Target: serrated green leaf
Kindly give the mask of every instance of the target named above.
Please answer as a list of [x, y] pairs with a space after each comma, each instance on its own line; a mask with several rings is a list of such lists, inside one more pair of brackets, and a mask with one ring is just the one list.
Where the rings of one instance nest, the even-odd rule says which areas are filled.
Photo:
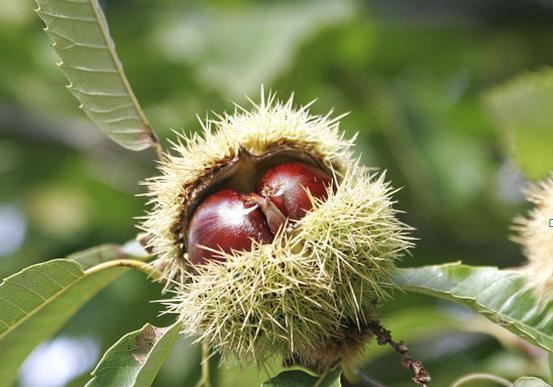
[[539, 302], [532, 290], [528, 288], [525, 275], [520, 272], [509, 270], [503, 270], [493, 267], [473, 267], [456, 263], [409, 269], [400, 269], [394, 280], [401, 289], [425, 294], [449, 300], [464, 305], [481, 314], [517, 335], [526, 339], [534, 344], [551, 352], [553, 351], [553, 302]]
[[[128, 269], [128, 267], [103, 265], [83, 271], [82, 267], [75, 261], [67, 259], [57, 259], [31, 266], [3, 280], [0, 284], [0, 353], [2, 357], [0, 364], [0, 386], [10, 385], [16, 377], [19, 367], [36, 346], [56, 333], [77, 310], [97, 293], [111, 283]], [[88, 254], [88, 261], [92, 260], [92, 255]]]
[[342, 371], [338, 368], [324, 377], [320, 378], [298, 370], [284, 371], [275, 377], [268, 380], [262, 384], [262, 387], [315, 387], [313, 386], [322, 387], [341, 387], [340, 377]]
[[523, 378], [519, 378], [514, 384], [514, 387], [550, 387], [550, 384], [547, 383], [541, 379], [534, 377], [521, 377]]
[[510, 145], [514, 150], [516, 160], [524, 171], [532, 178], [540, 179], [546, 176], [553, 167], [553, 129], [553, 117], [550, 112], [553, 108], [553, 69], [547, 69], [539, 72], [525, 74], [493, 89], [487, 94], [485, 100], [492, 116], [500, 128], [507, 132]]
[[106, 352], [92, 373], [93, 377], [85, 386], [90, 387], [107, 387], [111, 386], [118, 387], [127, 387], [150, 386], [173, 347], [180, 331], [180, 321], [166, 328], [156, 327], [150, 324], [146, 324], [140, 329], [125, 335]]
[[35, 0], [38, 6], [37, 13], [46, 25], [46, 31], [53, 41], [53, 46], [61, 60], [58, 64], [70, 83], [68, 87], [81, 104], [82, 109], [96, 125], [102, 129], [111, 139], [127, 149], [139, 151], [158, 143], [157, 139], [131, 88], [115, 49], [115, 45], [110, 35], [107, 22], [97, 0]]

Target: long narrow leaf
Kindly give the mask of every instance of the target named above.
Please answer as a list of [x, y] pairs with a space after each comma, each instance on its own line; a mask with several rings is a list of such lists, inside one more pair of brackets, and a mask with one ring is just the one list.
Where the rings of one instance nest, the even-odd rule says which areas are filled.
[[553, 351], [553, 302], [539, 302], [532, 290], [528, 288], [526, 278], [523, 273], [511, 270], [502, 270], [492, 267], [473, 267], [456, 263], [409, 269], [400, 269], [395, 279], [395, 283], [404, 290], [416, 292], [450, 300], [468, 307], [530, 342], [551, 352]]
[[107, 22], [97, 0], [36, 0], [38, 7], [36, 11], [46, 25], [45, 30], [53, 41], [53, 46], [61, 60], [58, 64], [70, 82], [68, 87], [81, 104], [81, 108], [97, 126], [101, 128], [111, 139], [127, 149], [138, 151], [157, 144], [157, 139], [131, 88], [115, 49], [115, 45], [110, 35]]
[[106, 352], [92, 373], [93, 377], [85, 386], [90, 387], [127, 387], [150, 386], [174, 345], [181, 326], [180, 321], [168, 327], [162, 328], [147, 324], [138, 330], [125, 335]]

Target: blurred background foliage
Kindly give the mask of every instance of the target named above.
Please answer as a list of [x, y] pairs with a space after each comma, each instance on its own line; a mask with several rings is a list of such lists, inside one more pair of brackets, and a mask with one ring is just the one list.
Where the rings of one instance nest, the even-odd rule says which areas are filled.
[[[102, 3], [128, 77], [151, 122], [163, 139], [175, 139], [172, 129], [189, 133], [199, 128], [196, 115], [233, 110], [232, 101], [247, 106], [246, 94], [257, 100], [261, 83], [285, 99], [293, 92], [298, 105], [318, 99], [312, 111], [323, 114], [333, 108], [337, 114], [350, 112], [341, 126], [350, 136], [358, 132], [358, 150], [366, 164], [385, 169], [398, 191], [397, 200], [405, 221], [416, 227], [417, 247], [403, 265], [414, 266], [458, 260], [477, 265], [515, 266], [524, 262], [519, 247], [508, 240], [511, 218], [527, 209], [520, 190], [528, 179], [542, 178], [553, 165], [553, 77], [547, 67], [553, 63], [553, 2], [549, 0], [508, 1], [366, 0], [255, 1], [251, 0], [186, 1], [107, 0]], [[153, 152], [132, 153], [109, 142], [79, 111], [62, 75], [31, 0], [1, 0], [0, 5], [0, 272], [2, 278], [28, 265], [99, 244], [133, 239], [136, 219], [144, 213], [144, 188], [136, 182], [154, 174]], [[431, 372], [435, 386], [444, 386], [467, 372], [493, 372], [512, 379], [524, 374], [545, 375], [545, 354], [486, 321], [448, 303], [421, 296], [398, 294], [383, 310], [383, 323], [392, 329], [395, 339], [405, 339]], [[102, 352], [127, 331], [138, 329], [147, 321], [167, 325], [170, 316], [158, 317], [160, 288], [147, 282], [141, 274], [129, 273], [85, 306], [57, 337], [35, 351], [21, 371], [20, 386], [81, 385]], [[160, 386], [192, 386], [199, 375], [199, 351], [183, 338], [155, 382]], [[367, 374], [389, 386], [412, 385], [396, 355], [373, 345], [367, 351]], [[250, 386], [265, 378], [265, 374], [231, 365], [220, 370], [221, 386]]]

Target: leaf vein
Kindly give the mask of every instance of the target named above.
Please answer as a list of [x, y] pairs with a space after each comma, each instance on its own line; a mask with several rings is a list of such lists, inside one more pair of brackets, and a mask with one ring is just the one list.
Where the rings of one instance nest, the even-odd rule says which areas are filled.
[[41, 294], [34, 290], [19, 283], [15, 282], [13, 282], [12, 285], [17, 286], [33, 294], [43, 300], [45, 300], [45, 299]]
[[0, 319], [0, 323], [4, 324], [6, 327], [7, 328], [9, 328], [9, 324], [1, 318]]
[[58, 67], [72, 69], [74, 70], [86, 72], [101, 73], [117, 73], [117, 71], [113, 69], [107, 68], [108, 69], [102, 68], [95, 68], [83, 66], [80, 66], [68, 65], [63, 62], [61, 62]]
[[106, 114], [125, 109], [133, 106], [131, 102], [127, 103], [119, 106], [107, 109], [94, 109], [90, 107], [87, 107], [83, 105], [80, 106], [81, 109], [88, 112], [98, 114]]
[[[75, 40], [59, 32], [48, 29], [47, 32], [51, 35], [53, 35], [65, 40], [69, 41], [72, 45], [86, 48], [95, 49], [107, 50], [109, 46], [103, 45], [98, 45], [94, 44], [75, 41]], [[56, 45], [53, 47], [60, 49], [64, 49], [62, 48], [67, 46], [61, 46], [63, 47], [58, 46], [59, 42], [60, 41], [55, 41]], [[67, 47], [70, 48], [72, 47]]]
[[123, 121], [135, 120], [139, 121], [139, 118], [135, 116], [128, 116], [126, 117], [122, 117], [110, 119], [98, 119], [100, 122], [109, 124], [110, 123], [122, 122]]
[[38, 271], [34, 269], [30, 269], [29, 272], [38, 274], [44, 277], [49, 281], [53, 283], [53, 284], [57, 286], [61, 289], [65, 286], [59, 283], [46, 273]]
[[[76, 281], [69, 282], [66, 287], [63, 287], [59, 290], [54, 293], [43, 302], [37, 305], [37, 307], [27, 314], [16, 321], [8, 327], [8, 329], [0, 334], [0, 341], [8, 334], [30, 318], [52, 302], [52, 300], [65, 292], [70, 288], [77, 282], [78, 282], [87, 276], [83, 271], [83, 275], [78, 277]], [[43, 274], [49, 279], [49, 276], [39, 271], [33, 269], [32, 272]], [[53, 283], [57, 284], [57, 282], [50, 279]]]
[[94, 18], [78, 17], [69, 15], [57, 14], [46, 12], [39, 10], [37, 13], [44, 16], [49, 17], [66, 20], [72, 20], [81, 22], [96, 23], [96, 21]]
[[23, 309], [23, 308], [16, 304], [10, 301], [2, 296], [0, 296], [0, 301], [17, 309], [21, 311], [25, 315], [27, 315], [29, 312]]
[[89, 91], [78, 88], [74, 86], [71, 86], [70, 89], [75, 92], [81, 94], [91, 96], [100, 96], [111, 97], [124, 98], [128, 98], [128, 94], [124, 93], [103, 92], [101, 91]]

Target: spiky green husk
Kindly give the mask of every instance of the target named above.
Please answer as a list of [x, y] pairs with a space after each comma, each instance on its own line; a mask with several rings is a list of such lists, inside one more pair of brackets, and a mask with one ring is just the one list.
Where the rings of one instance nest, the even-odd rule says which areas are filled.
[[549, 227], [550, 220], [553, 219], [553, 173], [549, 178], [537, 184], [531, 186], [527, 191], [527, 199], [536, 206], [529, 213], [527, 217], [516, 217], [514, 223], [514, 229], [519, 233], [513, 239], [522, 245], [524, 253], [528, 259], [528, 263], [526, 268], [530, 278], [530, 285], [535, 288], [538, 296], [553, 300], [553, 228]]
[[276, 148], [292, 144], [295, 148], [311, 154], [330, 170], [334, 171], [338, 176], [342, 175], [352, 161], [351, 150], [354, 139], [346, 139], [339, 129], [339, 117], [309, 115], [308, 106], [294, 110], [292, 97], [285, 104], [275, 100], [274, 94], [265, 99], [262, 92], [260, 105], [253, 104], [252, 112], [237, 107], [234, 115], [218, 116], [216, 120], [207, 120], [202, 123], [203, 132], [188, 138], [180, 135], [178, 142], [172, 145], [176, 155], [168, 154], [160, 166], [161, 175], [145, 182], [149, 189], [151, 212], [145, 217], [141, 227], [150, 237], [149, 248], [161, 259], [161, 266], [168, 278], [175, 278], [179, 282], [184, 281], [186, 261], [183, 257], [184, 246], [183, 235], [179, 234], [179, 223], [187, 216], [186, 211], [189, 207], [193, 194], [209, 177], [223, 166], [239, 157], [241, 151], [245, 150], [254, 155], [262, 155]]
[[[174, 286], [175, 297], [167, 302], [170, 311], [179, 314], [186, 334], [195, 335], [201, 341], [206, 341], [223, 355], [235, 354], [239, 359], [264, 364], [270, 357], [278, 355], [323, 370], [339, 359], [352, 358], [368, 336], [367, 323], [375, 317], [376, 306], [386, 299], [397, 259], [410, 247], [409, 227], [397, 220], [391, 196], [394, 191], [384, 179], [384, 174], [376, 174], [358, 165], [351, 155], [352, 140], [345, 139], [338, 128], [338, 120], [323, 116], [310, 116], [306, 107], [294, 110], [291, 100], [283, 104], [270, 97], [248, 112], [238, 108], [234, 115], [206, 121], [203, 134], [181, 139], [174, 147], [176, 155], [168, 155], [161, 165], [161, 176], [148, 181], [151, 198], [152, 209], [142, 226], [150, 237], [149, 247], [158, 255], [166, 276]], [[221, 254], [226, 262], [188, 268], [182, 232], [179, 226], [186, 217], [196, 191], [225, 165], [235, 161], [244, 151], [254, 155], [263, 155], [283, 146], [306, 153], [335, 175], [338, 185], [324, 202], [314, 200], [314, 208], [293, 227], [293, 231], [279, 233], [271, 245], [257, 245], [250, 251]]]
[[407, 233], [408, 227], [397, 220], [391, 197], [392, 189], [384, 180], [384, 174], [374, 175], [352, 163], [335, 193], [324, 202], [315, 202], [315, 207], [299, 223], [293, 235], [280, 234], [271, 245], [259, 245], [251, 251], [232, 254], [222, 254], [228, 261], [223, 265], [206, 265], [186, 283], [182, 284], [175, 299], [170, 302], [171, 309], [181, 315], [185, 332], [208, 342], [224, 355], [233, 353], [240, 359], [252, 360], [262, 364], [271, 356], [293, 357], [306, 364], [323, 369], [339, 358], [347, 355], [348, 346], [342, 344], [351, 343], [352, 332], [363, 333], [367, 322], [374, 318], [376, 305], [386, 298], [395, 261], [410, 245]]

